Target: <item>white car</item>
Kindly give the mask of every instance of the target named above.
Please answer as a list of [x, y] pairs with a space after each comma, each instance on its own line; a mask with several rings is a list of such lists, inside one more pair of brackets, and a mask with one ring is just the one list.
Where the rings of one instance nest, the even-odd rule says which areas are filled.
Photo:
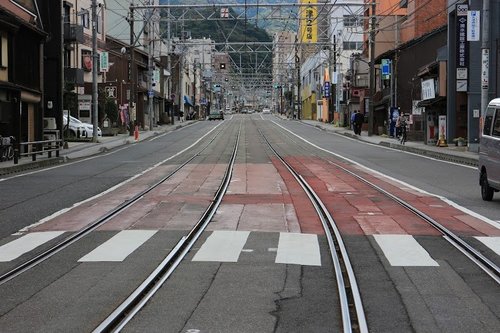
[[[67, 138], [76, 138], [91, 139], [93, 136], [93, 125], [88, 123], [81, 122], [79, 119], [69, 116], [69, 125], [68, 122], [67, 114], [63, 114], [63, 126], [65, 133], [67, 130]], [[98, 126], [97, 131], [97, 135], [98, 137], [102, 136], [102, 131]]]
[[270, 114], [271, 112], [272, 111], [268, 108], [263, 108], [262, 113], [265, 114]]

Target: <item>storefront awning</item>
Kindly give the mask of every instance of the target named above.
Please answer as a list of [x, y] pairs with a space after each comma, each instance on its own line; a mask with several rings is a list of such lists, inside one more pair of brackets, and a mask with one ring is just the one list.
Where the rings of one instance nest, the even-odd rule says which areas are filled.
[[193, 103], [192, 102], [188, 96], [184, 95], [184, 104], [188, 105], [192, 107], [194, 107]]
[[417, 107], [426, 107], [438, 104], [442, 104], [446, 102], [446, 98], [442, 96], [438, 96], [438, 97], [426, 100], [422, 100], [417, 103]]

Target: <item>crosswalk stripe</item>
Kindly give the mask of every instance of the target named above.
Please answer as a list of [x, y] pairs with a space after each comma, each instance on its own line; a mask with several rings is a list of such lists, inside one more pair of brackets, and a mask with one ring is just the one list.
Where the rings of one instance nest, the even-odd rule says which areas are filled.
[[237, 262], [240, 254], [245, 244], [250, 233], [249, 231], [214, 231], [206, 240], [199, 250], [197, 252], [191, 261], [202, 261], [225, 262]]
[[474, 237], [478, 240], [495, 252], [498, 255], [500, 255], [500, 237]]
[[376, 241], [384, 253], [389, 262], [393, 266], [440, 266], [437, 262], [433, 260], [426, 250], [410, 235], [373, 235]]
[[285, 233], [280, 233], [277, 255], [275, 261], [277, 263], [316, 266], [321, 266], [321, 261], [320, 250], [317, 235], [313, 234]]
[[120, 232], [99, 246], [89, 253], [78, 260], [80, 262], [115, 262], [122, 261], [156, 233], [158, 230], [125, 230]]
[[49, 241], [63, 234], [63, 231], [52, 231], [50, 232], [36, 232], [27, 234], [0, 247], [0, 262], [7, 262], [15, 259], [24, 254]]

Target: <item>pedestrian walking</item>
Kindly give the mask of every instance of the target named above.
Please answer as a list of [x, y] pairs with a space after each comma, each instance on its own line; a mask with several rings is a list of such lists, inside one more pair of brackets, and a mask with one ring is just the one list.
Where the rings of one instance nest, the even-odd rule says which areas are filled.
[[402, 114], [399, 114], [396, 120], [395, 128], [396, 130], [396, 138], [398, 138], [399, 140], [401, 133], [401, 124]]
[[354, 119], [355, 127], [355, 134], [360, 135], [361, 135], [362, 123], [363, 125], [364, 119], [364, 114], [358, 111], [355, 115], [355, 121]]
[[355, 121], [356, 113], [359, 111], [355, 110], [354, 111], [351, 115], [351, 127], [355, 134], [356, 134], [356, 130]]

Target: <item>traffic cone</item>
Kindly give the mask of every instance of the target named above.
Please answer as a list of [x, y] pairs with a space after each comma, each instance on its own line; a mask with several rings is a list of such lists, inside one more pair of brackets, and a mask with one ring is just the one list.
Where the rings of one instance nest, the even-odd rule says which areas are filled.
[[139, 129], [137, 125], [136, 124], [134, 131], [134, 136], [136, 143], [139, 139]]

